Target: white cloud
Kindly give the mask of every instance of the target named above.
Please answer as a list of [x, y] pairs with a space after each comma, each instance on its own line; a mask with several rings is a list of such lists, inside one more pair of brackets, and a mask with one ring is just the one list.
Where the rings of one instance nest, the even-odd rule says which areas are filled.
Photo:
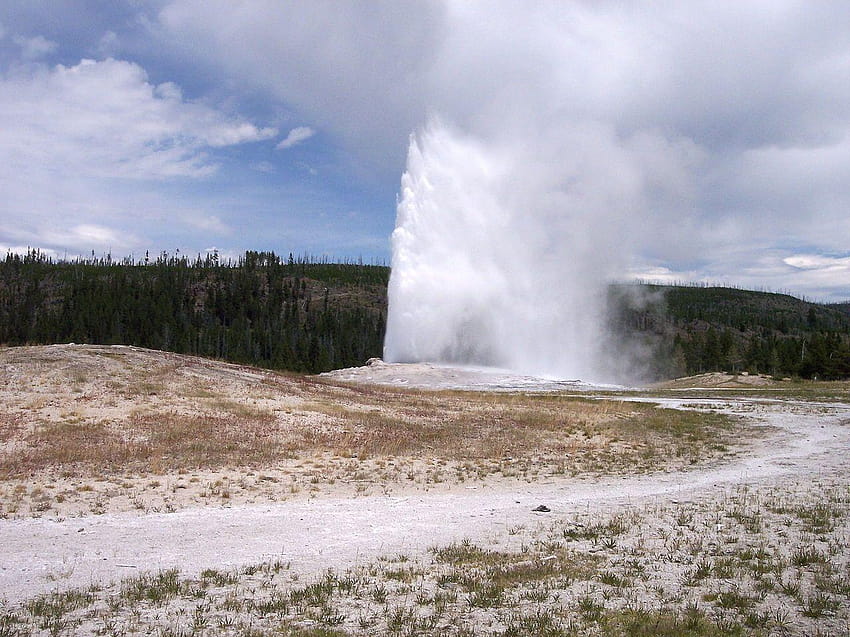
[[695, 280], [693, 271], [683, 272], [676, 272], [664, 266], [646, 266], [644, 267], [634, 267], [629, 269], [627, 273], [626, 280], [630, 280], [656, 284], [669, 285]]
[[220, 216], [212, 215], [206, 215], [201, 212], [196, 215], [188, 214], [184, 216], [184, 223], [192, 228], [217, 235], [232, 235], [233, 229], [221, 220]]
[[43, 242], [53, 246], [65, 246], [72, 247], [79, 255], [86, 251], [86, 247], [101, 250], [125, 251], [138, 242], [138, 238], [127, 232], [117, 228], [113, 228], [94, 223], [85, 223], [67, 227], [55, 227], [46, 229], [41, 232], [39, 238]]
[[76, 236], [97, 244], [102, 244], [112, 242], [119, 242], [123, 243], [119, 233], [112, 229], [92, 224], [83, 224], [72, 228], [72, 233]]
[[277, 144], [276, 149], [288, 149], [312, 137], [316, 133], [311, 127], [297, 127], [290, 130], [286, 138], [281, 141]]
[[806, 297], [818, 301], [839, 301], [848, 299], [848, 282], [850, 278], [850, 257], [834, 257], [817, 254], [798, 253], [790, 255], [778, 249], [766, 248], [753, 255], [751, 250], [739, 245], [719, 252], [713, 260], [700, 264], [698, 268], [676, 271], [661, 266], [647, 265], [634, 267], [630, 270], [631, 278], [661, 283], [699, 282], [708, 285], [731, 285], [776, 292], [784, 292]]
[[220, 263], [225, 263], [230, 262], [237, 263], [244, 253], [238, 253], [234, 251], [220, 249], [215, 246], [203, 249], [203, 254], [210, 256], [217, 256]]
[[[16, 123], [0, 129], [0, 242], [20, 246], [54, 223], [56, 209], [69, 218], [65, 226], [93, 223], [117, 228], [116, 216], [154, 215], [135, 201], [161, 185], [213, 178], [226, 161], [262, 170], [271, 165], [244, 151], [221, 152], [232, 145], [275, 138], [277, 131], [231, 114], [239, 103], [262, 107], [275, 122], [302, 120], [323, 133], [310, 150], [335, 149], [315, 162], [326, 175], [347, 161], [352, 183], [365, 175], [388, 191], [398, 184], [410, 135], [435, 115], [489, 149], [509, 149], [533, 162], [535, 174], [507, 189], [529, 202], [538, 186], [553, 196], [585, 194], [599, 211], [608, 183], [621, 190], [607, 195], [615, 202], [632, 192], [630, 210], [605, 219], [573, 213], [572, 230], [583, 237], [609, 225], [627, 234], [618, 251], [676, 275], [787, 289], [822, 270], [796, 268], [782, 260], [800, 254], [842, 254], [850, 241], [850, 65], [850, 4], [836, 0], [812, 4], [789, 0], [724, 3], [700, 0], [685, 3], [551, 2], [438, 0], [341, 3], [331, 0], [285, 3], [274, 0], [163, 0], [148, 6], [120, 6], [114, 11], [89, 11], [84, 28], [50, 29], [50, 40], [11, 36], [45, 33], [46, 14], [21, 20], [22, 12], [0, 10], [4, 24], [20, 30], [5, 34], [4, 49], [31, 58], [0, 73], [0, 121]], [[131, 51], [149, 65], [152, 81], [140, 65], [110, 59], [51, 69], [38, 63], [39, 56], [61, 51], [63, 55], [112, 55]], [[297, 127], [275, 141], [282, 150], [304, 140], [307, 127]], [[185, 98], [177, 84], [160, 81], [186, 77], [183, 86], [211, 101], [200, 103]], [[171, 193], [145, 200], [165, 218]], [[380, 243], [391, 229], [388, 224], [371, 231]], [[188, 202], [179, 214], [186, 219], [200, 207]], [[62, 21], [62, 10], [52, 10], [50, 20]]]
[[441, 35], [443, 4], [429, 0], [417, 3], [382, 0], [366, 3], [340, 3], [333, 0], [315, 0], [303, 3], [281, 3], [276, 0], [258, 0], [237, 5], [227, 0], [178, 0], [167, 2], [159, 14], [160, 45], [173, 54], [225, 75], [238, 85], [259, 88], [305, 117], [358, 153], [357, 165], [365, 161], [397, 177], [403, 164], [407, 136], [424, 118], [428, 110], [422, 99], [424, 80]]
[[[278, 130], [260, 126], [207, 105], [185, 100], [179, 87], [169, 82], [153, 86], [143, 68], [131, 62], [108, 59], [101, 61], [83, 60], [75, 66], [30, 65], [0, 76], [0, 121], [15, 123], [0, 130], [0, 241], [64, 248], [83, 252], [111, 247], [116, 250], [131, 248], [143, 239], [135, 232], [125, 230], [161, 214], [162, 209], [180, 211], [184, 206], [172, 196], [157, 196], [159, 184], [206, 178], [220, 170], [215, 149], [274, 138]], [[227, 226], [211, 217], [204, 224], [205, 229], [221, 233]], [[197, 223], [193, 216], [187, 223]]]
[[[719, 255], [732, 243], [742, 257], [734, 262], [759, 272], [758, 254], [794, 242], [834, 251], [850, 243], [850, 82], [850, 5], [840, 2], [800, 3], [793, 0], [719, 4], [706, 0], [668, 4], [580, 2], [534, 3], [506, 0], [483, 4], [454, 0], [443, 2], [340, 4], [325, 0], [284, 6], [270, 0], [234, 5], [226, 0], [170, 0], [158, 16], [164, 39], [185, 43], [179, 51], [295, 108], [364, 159], [400, 174], [409, 133], [422, 127], [430, 113], [437, 113], [461, 131], [494, 146], [511, 143], [534, 156], [534, 144], [551, 145], [550, 139], [572, 142], [569, 131], [583, 126], [615, 131], [610, 149], [626, 151], [634, 158], [638, 221], [622, 250], [643, 252], [672, 271], [735, 280], [740, 271]], [[605, 158], [592, 146], [562, 145], [559, 155], [567, 162], [590, 157], [601, 167]]]
[[0, 152], [8, 162], [24, 163], [23, 169], [55, 170], [65, 174], [142, 179], [182, 176], [187, 177], [206, 177], [218, 168], [205, 149], [269, 139], [278, 133], [274, 128], [260, 128], [249, 122], [228, 116], [207, 106], [185, 101], [178, 87], [169, 83], [153, 86], [140, 66], [129, 62], [108, 59], [100, 62], [85, 60], [71, 67], [40, 68], [32, 75], [10, 77], [0, 81], [0, 119], [17, 123], [0, 131]]
[[30, 38], [18, 36], [14, 37], [14, 41], [21, 49], [21, 58], [27, 61], [31, 61], [38, 60], [46, 56], [55, 51], [58, 47], [58, 43], [48, 40], [40, 35]]
[[796, 254], [782, 259], [788, 271], [782, 279], [784, 285], [793, 290], [802, 290], [808, 296], [816, 300], [835, 301], [846, 301], [850, 296], [848, 289], [850, 282], [850, 256], [838, 257], [819, 254]]
[[839, 273], [846, 273], [850, 276], [850, 257], [834, 257], [812, 254], [798, 254], [783, 259], [783, 262], [792, 267], [803, 270], [816, 270], [824, 272]]

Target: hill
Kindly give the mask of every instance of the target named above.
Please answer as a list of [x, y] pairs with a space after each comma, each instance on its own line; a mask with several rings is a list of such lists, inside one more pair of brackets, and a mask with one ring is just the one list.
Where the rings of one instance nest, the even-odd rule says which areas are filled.
[[592, 400], [555, 395], [490, 394], [479, 392], [420, 392], [408, 389], [338, 383], [329, 378], [276, 372], [197, 357], [126, 346], [56, 345], [0, 348], [0, 511], [0, 518], [36, 515], [70, 516], [111, 511], [163, 511], [214, 504], [269, 502], [319, 493], [353, 497], [374, 489], [380, 493], [421, 491], [511, 478], [520, 482], [528, 472], [539, 477], [604, 470], [611, 474], [643, 472], [665, 467], [676, 470], [723, 457], [734, 443], [739, 427], [722, 416], [705, 416], [618, 401]]
[[647, 353], [645, 361], [652, 377], [667, 378], [713, 371], [764, 373], [781, 376], [800, 376], [809, 378], [836, 379], [850, 377], [850, 304], [816, 304], [788, 295], [719, 287], [634, 285], [618, 285], [611, 288], [609, 298], [610, 328], [619, 344]]
[[831, 304], [827, 307], [829, 307], [850, 316], [850, 302], [840, 303]]
[[316, 262], [307, 258], [282, 260], [275, 253], [248, 252], [236, 262], [220, 262], [215, 255], [193, 261], [164, 255], [154, 260], [114, 262], [108, 259], [55, 262], [36, 252], [23, 256], [9, 254], [0, 264], [0, 343], [10, 345], [64, 343], [123, 344], [197, 355], [279, 369], [314, 372], [355, 365], [381, 353], [384, 332], [389, 268], [364, 264]]
[[[62, 343], [123, 344], [197, 355], [270, 368], [313, 373], [361, 365], [370, 358], [381, 356], [386, 319], [389, 267], [357, 263], [329, 263], [305, 257], [282, 259], [273, 253], [248, 252], [236, 262], [222, 262], [214, 255], [192, 261], [163, 255], [140, 262], [99, 259], [55, 262], [34, 251], [22, 256], [9, 254], [0, 263], [0, 344], [14, 345]], [[850, 378], [850, 303], [823, 305], [780, 294], [716, 287], [623, 284], [610, 287], [608, 319], [612, 352], [616, 357], [640, 361], [635, 373], [652, 380], [716, 371], [762, 373], [827, 379]]]

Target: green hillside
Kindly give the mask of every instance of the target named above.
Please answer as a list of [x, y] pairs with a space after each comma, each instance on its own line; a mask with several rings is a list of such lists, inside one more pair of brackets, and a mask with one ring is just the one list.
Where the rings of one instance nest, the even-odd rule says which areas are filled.
[[632, 285], [616, 285], [610, 291], [610, 318], [612, 331], [623, 344], [649, 352], [646, 362], [652, 377], [665, 378], [711, 371], [766, 373], [781, 376], [833, 379], [850, 377], [850, 304], [825, 305], [809, 302], [788, 295], [719, 287]]
[[367, 358], [381, 354], [385, 322], [388, 267], [316, 262], [306, 258], [282, 260], [272, 253], [249, 252], [236, 263], [221, 263], [215, 255], [194, 260], [164, 256], [139, 263], [104, 259], [56, 263], [35, 251], [25, 256], [9, 255], [0, 264], [0, 343], [10, 345], [73, 342], [101, 344], [126, 344], [222, 359], [272, 368], [314, 372], [362, 364]]
[[[368, 358], [381, 355], [386, 319], [389, 270], [386, 266], [324, 262], [306, 257], [281, 259], [273, 253], [248, 252], [236, 262], [220, 262], [216, 255], [191, 260], [164, 255], [140, 262], [99, 259], [55, 262], [34, 251], [24, 256], [10, 254], [0, 261], [0, 345], [63, 343], [126, 344], [192, 354], [279, 369], [314, 372], [363, 364]], [[634, 371], [654, 380], [712, 371], [767, 373], [785, 377], [850, 378], [850, 303], [823, 305], [785, 295], [726, 288], [623, 284], [610, 287], [608, 316], [612, 356], [639, 363]]]
[[846, 302], [844, 303], [840, 303], [830, 304], [828, 307], [839, 311], [849, 316], [850, 316], [850, 302]]

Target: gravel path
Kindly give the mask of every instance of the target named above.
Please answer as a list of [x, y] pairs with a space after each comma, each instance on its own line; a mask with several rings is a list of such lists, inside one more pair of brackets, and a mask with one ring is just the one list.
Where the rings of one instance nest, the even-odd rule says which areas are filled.
[[[198, 509], [153, 515], [112, 514], [57, 521], [40, 519], [0, 520], [0, 597], [15, 602], [43, 592], [115, 580], [144, 571], [177, 567], [186, 575], [195, 575], [208, 566], [220, 569], [270, 560], [289, 562], [293, 572], [308, 575], [330, 568], [340, 569], [387, 554], [415, 554], [462, 538], [485, 539], [544, 515], [564, 515], [589, 508], [606, 510], [655, 498], [662, 500], [688, 500], [712, 489], [744, 483], [779, 483], [784, 479], [849, 472], [850, 405], [772, 401], [680, 400], [655, 401], [685, 408], [710, 407], [753, 418], [775, 427], [777, 431], [759, 444], [751, 454], [719, 466], [696, 471], [596, 481], [567, 479], [518, 486], [506, 481], [500, 488], [467, 488], [448, 493], [418, 495], [405, 498], [374, 496], [345, 499], [329, 498], [293, 501], [272, 505]], [[533, 513], [531, 509], [542, 502], [552, 509], [550, 514]]]

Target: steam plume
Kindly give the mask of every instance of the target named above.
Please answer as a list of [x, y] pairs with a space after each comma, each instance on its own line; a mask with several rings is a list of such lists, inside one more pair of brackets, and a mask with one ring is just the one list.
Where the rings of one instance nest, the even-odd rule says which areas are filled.
[[437, 119], [411, 139], [392, 240], [393, 252], [385, 358], [397, 362], [426, 361], [502, 367], [520, 372], [600, 381], [611, 365], [601, 359], [605, 283], [610, 276], [619, 272], [629, 254], [630, 223], [642, 209], [648, 174], [643, 165], [647, 140], [643, 137], [620, 140], [609, 127], [591, 122], [533, 133], [497, 135], [487, 140], [460, 133]]

